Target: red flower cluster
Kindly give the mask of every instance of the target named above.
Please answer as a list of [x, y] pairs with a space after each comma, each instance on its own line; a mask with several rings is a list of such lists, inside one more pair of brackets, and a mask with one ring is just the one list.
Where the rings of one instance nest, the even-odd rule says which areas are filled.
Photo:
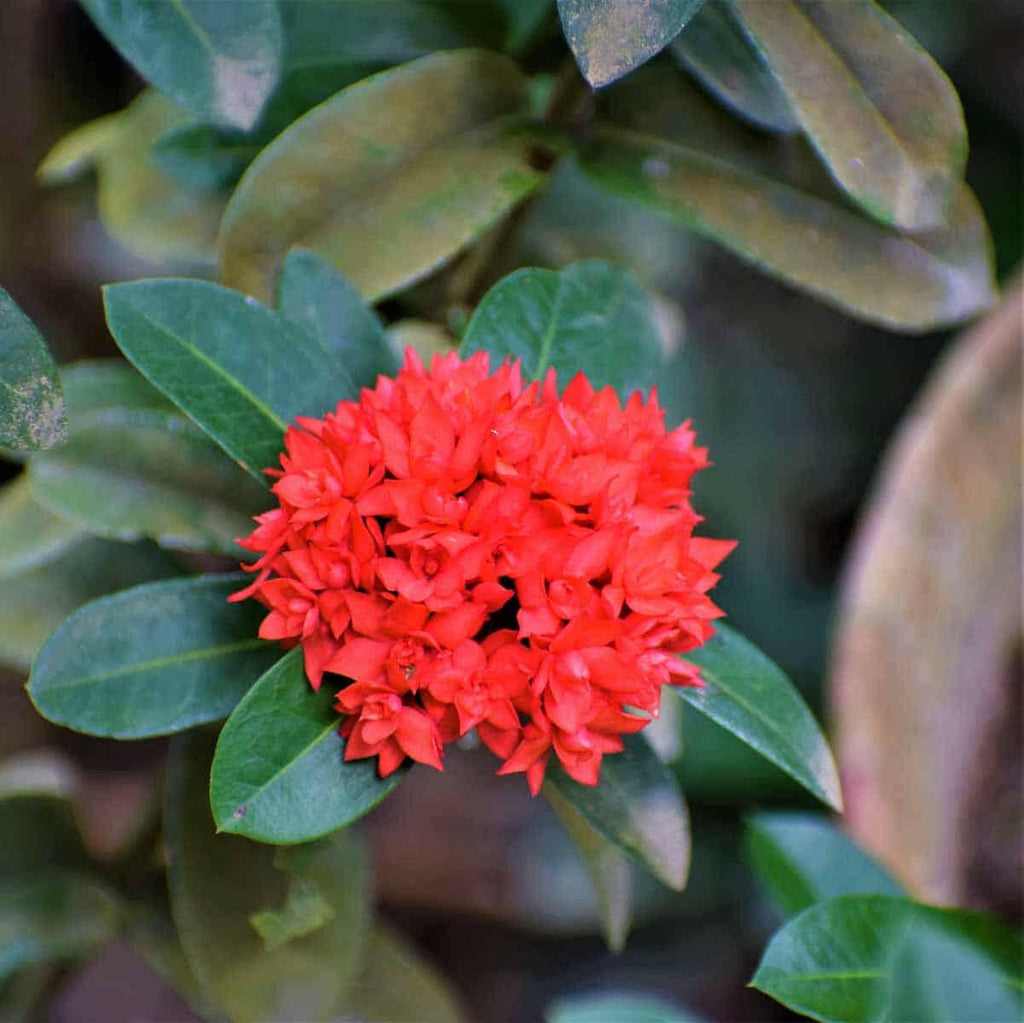
[[526, 771], [531, 791], [538, 792], [552, 749], [570, 776], [585, 784], [596, 785], [602, 755], [622, 750], [621, 734], [641, 730], [658, 711], [662, 684], [700, 684], [697, 671], [677, 657], [705, 642], [720, 611], [705, 594], [719, 578], [713, 570], [735, 544], [692, 536], [699, 519], [688, 502], [690, 478], [708, 462], [687, 423], [667, 435], [656, 399], [633, 394], [623, 410], [612, 388], [596, 392], [580, 373], [558, 398], [554, 374], [524, 388], [518, 362], [490, 374], [488, 355], [434, 357], [429, 373], [410, 348], [396, 380], [380, 377], [376, 387], [321, 419], [302, 419], [288, 431], [274, 490], [281, 506], [261, 515], [243, 546], [259, 554], [256, 582], [232, 599], [254, 596], [270, 609], [259, 635], [303, 648], [307, 676], [315, 690], [326, 671], [354, 680], [337, 694], [348, 759], [377, 756], [382, 776], [396, 770], [407, 756], [440, 769], [443, 746], [472, 730], [504, 763], [499, 773]]

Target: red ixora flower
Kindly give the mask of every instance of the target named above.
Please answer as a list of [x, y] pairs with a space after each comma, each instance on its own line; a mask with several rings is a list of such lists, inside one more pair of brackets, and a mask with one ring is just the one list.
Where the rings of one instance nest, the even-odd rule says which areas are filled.
[[301, 642], [308, 681], [317, 690], [326, 671], [353, 680], [337, 694], [347, 759], [377, 756], [381, 776], [395, 771], [407, 757], [441, 769], [444, 746], [475, 728], [481, 740], [504, 762], [498, 773], [525, 772], [532, 792], [538, 793], [552, 752], [577, 782], [596, 785], [602, 756], [623, 750], [621, 734], [640, 731], [658, 712], [662, 684], [700, 685], [698, 671], [677, 657], [707, 641], [721, 612], [706, 594], [720, 577], [713, 571], [735, 543], [693, 536], [698, 517], [689, 503], [691, 476], [708, 463], [688, 422], [668, 433], [654, 392], [646, 402], [635, 393], [623, 407], [611, 387], [596, 392], [581, 373], [558, 396], [554, 372], [524, 387], [518, 362], [490, 371], [488, 354], [435, 356], [428, 372], [411, 348], [396, 379], [384, 378], [322, 419], [301, 419], [287, 431], [280, 469], [267, 469], [280, 506], [256, 518], [257, 528], [240, 544], [258, 554], [255, 582], [231, 599], [254, 596], [269, 609], [259, 634], [292, 647]]

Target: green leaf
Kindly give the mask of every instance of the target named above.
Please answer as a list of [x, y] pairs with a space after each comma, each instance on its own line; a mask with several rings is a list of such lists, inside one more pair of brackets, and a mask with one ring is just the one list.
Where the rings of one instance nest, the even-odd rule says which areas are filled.
[[87, 866], [87, 857], [83, 846], [71, 800], [75, 779], [67, 763], [62, 760], [34, 751], [5, 760], [0, 768], [0, 833], [5, 837], [0, 846], [0, 879], [36, 872], [64, 869], [77, 870]]
[[[235, 836], [216, 835], [207, 797], [209, 769], [214, 737], [199, 730], [176, 737], [172, 743], [164, 810], [169, 857], [169, 884], [174, 918], [187, 957], [210, 999], [234, 1019], [335, 1019], [340, 1013], [340, 1006], [361, 965], [369, 920], [368, 871], [362, 848], [349, 831], [317, 843], [279, 851]], [[314, 887], [333, 914], [313, 929], [311, 919], [287, 905], [296, 885]], [[254, 917], [266, 922], [268, 912], [277, 914], [280, 921], [291, 912], [293, 934], [269, 947], [252, 922]]]
[[846, 894], [879, 894], [900, 896], [906, 893], [898, 883], [834, 824], [819, 816], [799, 813], [758, 813], [748, 820], [745, 843], [747, 857], [760, 879], [772, 893], [787, 914], [792, 915], [817, 902]]
[[372, 809], [399, 784], [407, 771], [401, 770], [384, 779], [379, 778], [375, 759], [343, 762], [344, 742], [338, 732], [342, 720], [333, 709], [334, 695], [326, 685], [314, 694], [305, 677], [300, 649], [295, 649], [266, 672], [234, 710], [219, 738], [211, 776], [210, 803], [219, 830], [270, 843], [307, 842], [347, 825]]
[[565, 36], [584, 77], [595, 88], [606, 85], [628, 73], [658, 53], [677, 35], [700, 8], [703, 0], [581, 0], [558, 0], [558, 7]]
[[12, 878], [0, 882], [0, 982], [21, 968], [37, 963], [84, 956], [116, 936], [118, 907], [111, 895], [96, 883], [72, 874], [54, 873], [40, 876]]
[[616, 129], [600, 129], [581, 154], [581, 166], [599, 185], [650, 207], [706, 235], [768, 273], [843, 308], [854, 315], [898, 330], [925, 331], [966, 319], [989, 307], [995, 298], [990, 242], [984, 220], [971, 191], [962, 185], [954, 196], [946, 229], [922, 235], [899, 234], [886, 229], [839, 204], [699, 150]]
[[157, 390], [129, 364], [114, 358], [82, 361], [61, 367], [61, 378], [65, 393], [69, 419], [73, 426], [78, 420], [98, 411], [111, 408], [150, 409], [167, 412], [175, 412], [175, 406]]
[[208, 282], [185, 280], [150, 280], [106, 286], [104, 293], [108, 325], [123, 352], [144, 375], [182, 408], [207, 434], [254, 476], [263, 480], [262, 469], [277, 463], [286, 427], [298, 416], [322, 416], [341, 400], [358, 396], [353, 382], [337, 360], [331, 360], [315, 340], [273, 311], [233, 291]]
[[83, 532], [80, 527], [54, 514], [38, 504], [31, 492], [27, 478], [24, 474], [0, 489], [0, 580], [44, 564], [58, 556], [80, 538]]
[[109, 408], [78, 419], [66, 444], [32, 458], [28, 474], [33, 495], [49, 510], [98, 535], [126, 541], [148, 536], [166, 546], [238, 554], [234, 539], [251, 532], [251, 516], [265, 509], [267, 498], [265, 491], [230, 462], [196, 429], [179, 415], [141, 409]]
[[354, 84], [303, 116], [262, 152], [243, 177], [226, 210], [219, 239], [221, 277], [224, 283], [269, 302], [280, 265], [290, 247], [300, 245], [328, 259], [371, 301], [394, 292], [436, 269], [538, 186], [543, 177], [527, 163], [525, 143], [511, 132], [510, 121], [522, 117], [528, 106], [526, 79], [508, 58], [474, 49], [434, 54]]
[[[844, 896], [816, 904], [788, 922], [773, 937], [750, 984], [798, 1012], [817, 1020], [847, 1023], [895, 1023], [913, 1018], [915, 1023], [1007, 1020], [1019, 1018], [1022, 1007], [1021, 964], [1024, 960], [1024, 939], [990, 917], [961, 910], [937, 909], [886, 895]], [[938, 994], [954, 994], [953, 1001], [941, 1002]], [[941, 963], [940, 977], [933, 968]]]
[[813, 715], [798, 691], [781, 670], [751, 643], [727, 626], [716, 623], [716, 634], [701, 647], [685, 655], [685, 660], [701, 668], [704, 687], [679, 687], [671, 690], [782, 769], [822, 801], [841, 812], [842, 798], [837, 770], [829, 747]]
[[959, 100], [949, 79], [921, 46], [872, 0], [853, 0], [840, 4], [778, 0], [768, 5], [759, 0], [733, 0], [731, 9], [772, 70], [801, 125], [838, 184], [872, 216], [885, 223], [916, 231], [943, 225], [955, 191], [962, 182], [967, 153], [967, 135]]
[[663, 360], [649, 296], [630, 272], [597, 260], [573, 264], [560, 271], [525, 269], [513, 272], [497, 283], [482, 299], [464, 334], [461, 350], [463, 357], [483, 349], [491, 353], [492, 369], [506, 358], [521, 359], [525, 377], [541, 380], [549, 367], [557, 369], [559, 386], [563, 387], [581, 370], [596, 388], [611, 385], [625, 401], [634, 390], [651, 388], [658, 380]]
[[550, 783], [542, 789], [556, 816], [576, 848], [584, 864], [597, 896], [605, 939], [611, 951], [620, 952], [624, 948], [629, 931], [632, 907], [632, 885], [629, 861], [620, 849], [589, 824], [579, 811]]
[[0, 661], [27, 671], [34, 655], [57, 626], [75, 609], [98, 596], [157, 577], [179, 574], [180, 569], [164, 552], [148, 544], [128, 546], [84, 537], [56, 560], [35, 569], [10, 577], [0, 589]]
[[265, 0], [221, 0], [215, 3], [191, 0], [81, 0], [94, 22], [120, 53], [142, 76], [201, 118], [246, 129], [254, 124], [277, 81], [282, 53], [282, 31], [276, 3]]
[[355, 286], [330, 265], [311, 252], [296, 249], [291, 251], [284, 261], [278, 280], [278, 309], [281, 314], [299, 325], [317, 341], [332, 360], [339, 360], [357, 387], [373, 387], [379, 374], [394, 377], [400, 365], [381, 322], [363, 300]]
[[545, 1015], [546, 1023], [702, 1023], [701, 1019], [688, 1011], [683, 1011], [660, 1000], [643, 994], [608, 993], [573, 997], [558, 1001], [549, 1007]]
[[423, 961], [396, 933], [377, 923], [370, 932], [365, 953], [365, 967], [353, 990], [344, 1000], [345, 1017], [383, 1023], [464, 1023], [466, 1019], [454, 993], [440, 975]]
[[658, 758], [642, 735], [624, 735], [625, 751], [603, 757], [598, 786], [585, 786], [571, 779], [558, 764], [552, 763], [547, 772], [547, 784], [553, 787], [602, 835], [638, 859], [657, 878], [673, 890], [683, 890], [688, 876], [691, 846], [688, 814], [684, 800], [672, 773]]
[[90, 603], [71, 616], [54, 634], [36, 657], [27, 690], [40, 713], [51, 721], [91, 735], [130, 738], [169, 734], [198, 724], [224, 718], [278, 653], [277, 645], [256, 638], [262, 609], [250, 602], [228, 604], [227, 597], [245, 584], [246, 576], [234, 575], [187, 578], [146, 584]]
[[685, 29], [669, 46], [670, 53], [717, 99], [734, 112], [759, 127], [787, 134], [798, 130], [799, 126], [786, 98], [766, 65], [740, 28], [724, 0], [707, 0]]
[[40, 333], [7, 292], [0, 288], [0, 444], [20, 450], [36, 450], [51, 447], [62, 442], [67, 436], [67, 422], [65, 404], [55, 364]]
[[115, 112], [90, 121], [74, 129], [53, 145], [37, 169], [37, 176], [42, 183], [48, 185], [64, 184], [75, 179], [95, 165], [113, 143], [120, 129], [121, 115]]
[[216, 190], [233, 185], [266, 142], [261, 136], [223, 129], [207, 124], [188, 124], [171, 129], [155, 141], [150, 150], [151, 160], [160, 171], [187, 188], [199, 190]]

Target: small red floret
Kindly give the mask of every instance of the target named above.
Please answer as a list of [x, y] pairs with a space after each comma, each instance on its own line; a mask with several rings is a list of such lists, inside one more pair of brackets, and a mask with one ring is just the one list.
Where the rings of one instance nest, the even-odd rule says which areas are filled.
[[269, 609], [259, 635], [303, 648], [306, 673], [315, 690], [328, 672], [353, 680], [337, 694], [348, 760], [376, 756], [382, 776], [395, 771], [407, 757], [441, 769], [444, 746], [474, 728], [485, 745], [504, 761], [499, 773], [525, 772], [532, 792], [538, 792], [552, 751], [569, 775], [585, 785], [597, 784], [602, 756], [622, 750], [621, 734], [638, 731], [658, 713], [661, 685], [700, 685], [699, 672], [678, 658], [708, 640], [720, 611], [706, 594], [720, 578], [714, 571], [735, 543], [692, 536], [699, 519], [689, 503], [691, 477], [708, 462], [687, 422], [667, 434], [656, 398], [633, 395], [623, 408], [611, 387], [596, 392], [580, 373], [558, 398], [554, 375], [524, 387], [517, 362], [490, 373], [488, 354], [435, 356], [428, 372], [410, 348], [403, 369], [320, 419], [302, 419], [287, 431], [280, 470], [270, 470], [279, 507], [258, 517], [256, 530], [240, 543], [258, 555], [253, 584], [232, 599], [254, 596]]

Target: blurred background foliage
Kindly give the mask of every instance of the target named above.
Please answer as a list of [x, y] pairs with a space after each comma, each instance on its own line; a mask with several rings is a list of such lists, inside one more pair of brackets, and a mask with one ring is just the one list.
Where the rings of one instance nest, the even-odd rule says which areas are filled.
[[[1010, 286], [1021, 257], [1024, 11], [1014, 2], [892, 0], [885, 6], [929, 51], [955, 84], [969, 133], [969, 151], [957, 137], [955, 112], [944, 111], [945, 151], [923, 149], [909, 101], [886, 106], [901, 152], [910, 154], [917, 201], [897, 208], [871, 189], [885, 173], [852, 174], [842, 136], [804, 82], [772, 78], [735, 19], [757, 19], [756, 5], [738, 1], [731, 16], [710, 1], [668, 48], [629, 74], [618, 75], [598, 48], [579, 59], [601, 91], [593, 94], [570, 60], [553, 3], [504, 0], [349, 5], [362, 20], [317, 19], [331, 4], [283, 2], [282, 75], [262, 110], [213, 112], [206, 121], [145, 86], [74, 0], [7, 0], [1, 15], [4, 160], [0, 162], [0, 281], [40, 328], [59, 363], [115, 353], [102, 318], [102, 283], [172, 273], [214, 277], [221, 217], [221, 274], [232, 284], [231, 258], [246, 262], [257, 238], [297, 241], [287, 209], [252, 222], [244, 203], [273, 207], [265, 196], [311, 158], [303, 146], [227, 202], [244, 169], [295, 117], [370, 73], [440, 50], [473, 45], [512, 54], [520, 64], [480, 72], [497, 80], [491, 100], [481, 85], [472, 113], [474, 148], [459, 185], [484, 149], [503, 192], [462, 190], [445, 223], [463, 224], [469, 250], [426, 232], [411, 239], [415, 266], [364, 282], [395, 338], [428, 348], [449, 345], [484, 290], [509, 269], [599, 257], [627, 264], [656, 297], [667, 364], [659, 391], [672, 423], [690, 417], [716, 465], [698, 480], [695, 502], [714, 535], [741, 538], [716, 594], [733, 623], [780, 662], [822, 712], [844, 560], [886, 445], [962, 321], [993, 304], [984, 226], [968, 207], [945, 240], [937, 213], [963, 170], [991, 232], [993, 276]], [[611, 958], [599, 935], [596, 898], [568, 840], [544, 807], [492, 776], [473, 749], [452, 756], [443, 777], [419, 771], [365, 825], [382, 910], [453, 983], [475, 1020], [533, 1020], [556, 998], [595, 987], [627, 987], [666, 997], [711, 1019], [788, 1019], [785, 1009], [745, 987], [780, 913], [757, 886], [741, 853], [742, 816], [752, 805], [803, 806], [803, 798], [785, 776], [706, 720], [677, 710], [659, 724], [658, 742], [672, 758], [691, 804], [695, 842], [691, 884], [677, 896], [638, 873], [634, 932], [623, 955]], [[74, 789], [82, 840], [92, 853], [142, 889], [151, 884], [151, 862], [136, 859], [152, 837], [165, 747], [159, 740], [121, 746], [52, 729], [33, 711], [19, 683], [36, 647], [70, 609], [102, 592], [195, 567], [195, 559], [142, 543], [114, 558], [115, 545], [55, 525], [50, 540], [61, 561], [27, 565], [4, 560], [0, 621], [0, 758], [46, 747], [57, 759], [28, 762], [56, 792], [33, 809], [62, 858], [80, 855], [65, 796]], [[158, 935], [142, 921], [131, 947], [119, 938], [80, 972], [44, 965], [1, 990], [10, 1005], [38, 1006], [40, 993], [53, 993], [49, 1019], [188, 1017]], [[919, 897], [952, 898], [1020, 920], [1020, 740], [979, 727], [969, 742], [989, 749], [963, 793], [936, 794], [936, 815], [957, 816], [981, 785], [996, 786], [1005, 808], [974, 835], [945, 832], [962, 874], [996, 873], [1003, 882], [929, 889], [906, 860], [888, 866]], [[997, 645], [987, 717], [1014, 720], [1020, 616]], [[366, 175], [335, 143], [308, 170], [314, 176]], [[489, 126], [526, 113], [544, 118], [513, 146]], [[367, 263], [357, 244], [335, 236], [322, 243], [348, 272]], [[785, 25], [753, 25], [782, 67], [791, 33]], [[563, 1], [567, 37], [580, 50], [590, 28], [572, 20], [587, 5]], [[105, 933], [63, 935], [67, 955], [103, 942]], [[816, 36], [788, 67], [830, 59]], [[914, 85], [890, 82], [890, 98], [913, 95], [929, 73], [916, 66]], [[60, 898], [102, 904], [103, 889], [85, 886]], [[439, 124], [438, 145], [458, 168], [461, 151]], [[942, 736], [922, 754], [924, 778], [943, 754]], [[413, 130], [438, 98], [427, 92], [409, 115]], [[400, 214], [403, 182], [383, 182], [394, 207]], [[382, 957], [406, 954], [381, 931]], [[857, 105], [856, 83], [832, 101]], [[589, 1019], [569, 1006], [551, 1019]], [[358, 193], [349, 218], [365, 227]], [[953, 576], [934, 584], [954, 590], [968, 582]], [[20, 468], [12, 459], [0, 468], [13, 481]], [[402, 126], [381, 123], [382, 144]], [[791, 100], [808, 90], [798, 119]], [[801, 192], [777, 192], [782, 177]], [[18, 501], [15, 482], [1, 500]]]

